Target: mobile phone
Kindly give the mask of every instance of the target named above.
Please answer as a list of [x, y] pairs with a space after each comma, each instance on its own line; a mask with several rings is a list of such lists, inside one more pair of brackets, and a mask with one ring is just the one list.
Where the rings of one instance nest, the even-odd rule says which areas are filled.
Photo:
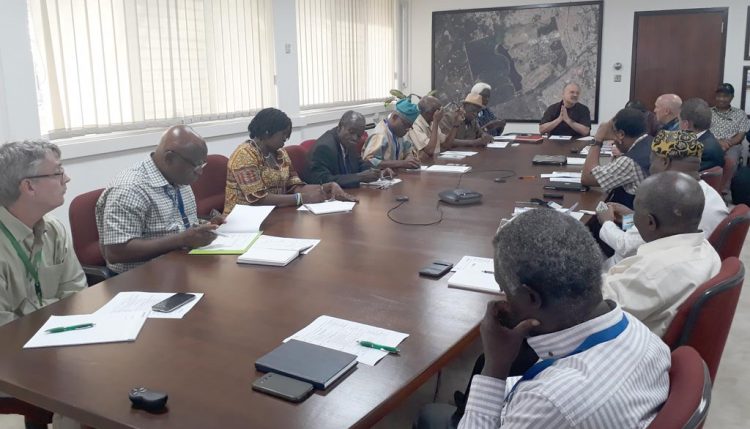
[[296, 403], [301, 402], [309, 396], [313, 390], [312, 384], [274, 373], [269, 372], [256, 380], [252, 384], [252, 389], [261, 392], [287, 400]]
[[420, 275], [435, 278], [440, 278], [452, 269], [453, 265], [452, 263], [441, 261], [433, 261], [429, 266], [422, 268], [419, 272]]
[[196, 295], [187, 293], [176, 293], [168, 298], [152, 306], [152, 310], [154, 311], [166, 313], [176, 310], [177, 308], [181, 307], [196, 298]]

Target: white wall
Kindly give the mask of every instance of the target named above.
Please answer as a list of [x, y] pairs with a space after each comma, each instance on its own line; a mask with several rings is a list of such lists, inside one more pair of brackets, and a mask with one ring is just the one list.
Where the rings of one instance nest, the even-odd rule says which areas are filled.
[[[33, 67], [26, 0], [0, 0], [3, 9], [0, 15], [0, 142], [22, 139], [40, 138], [39, 119], [37, 109], [36, 86]], [[61, 147], [65, 170], [71, 178], [64, 205], [52, 212], [67, 225], [69, 203], [76, 195], [105, 186], [119, 171], [145, 158], [158, 143], [162, 129], [151, 129], [134, 132], [122, 132], [103, 135], [94, 135], [53, 141]], [[298, 144], [307, 139], [315, 139], [335, 125], [346, 108], [333, 109], [311, 112], [300, 112], [298, 88], [295, 19], [295, 0], [274, 0], [274, 49], [276, 53], [278, 106], [293, 119], [293, 132], [288, 144]], [[229, 156], [238, 144], [246, 139], [250, 117], [192, 125], [208, 142], [209, 153]], [[385, 110], [381, 103], [354, 107], [367, 116], [368, 122], [377, 120]], [[286, 52], [287, 44], [291, 52]]]
[[[639, 11], [725, 7], [729, 8], [724, 74], [724, 81], [731, 83], [737, 88], [741, 88], [741, 76], [744, 58], [745, 25], [748, 1], [738, 0], [604, 0], [604, 5], [599, 103], [599, 119], [604, 120], [612, 117], [629, 100], [633, 34], [634, 12]], [[552, 0], [521, 0], [501, 1], [464, 0], [459, 5], [453, 0], [412, 0], [410, 7], [410, 32], [412, 37], [410, 44], [411, 60], [408, 73], [409, 91], [417, 93], [427, 93], [431, 88], [431, 56], [432, 12], [446, 10], [500, 7], [534, 4], [569, 3]], [[536, 124], [522, 124], [516, 123], [508, 125], [507, 130], [514, 132], [532, 132], [538, 129]], [[614, 82], [614, 74], [622, 74], [622, 82]], [[616, 72], [612, 65], [618, 62], [624, 67]], [[739, 107], [739, 91], [734, 103]]]

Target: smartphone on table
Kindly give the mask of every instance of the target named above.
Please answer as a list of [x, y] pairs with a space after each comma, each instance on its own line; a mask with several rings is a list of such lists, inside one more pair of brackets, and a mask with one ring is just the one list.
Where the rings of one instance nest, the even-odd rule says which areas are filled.
[[309, 396], [313, 390], [312, 384], [298, 380], [279, 374], [269, 372], [264, 375], [253, 382], [251, 389], [265, 393], [296, 403], [301, 402]]
[[186, 293], [176, 293], [168, 298], [152, 306], [152, 310], [159, 312], [168, 313], [173, 311], [185, 305], [195, 299], [197, 295]]

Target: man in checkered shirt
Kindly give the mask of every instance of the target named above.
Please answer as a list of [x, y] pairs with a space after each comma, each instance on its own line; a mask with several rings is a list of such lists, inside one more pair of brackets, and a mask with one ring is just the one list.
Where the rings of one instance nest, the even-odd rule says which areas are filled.
[[172, 126], [164, 133], [156, 150], [147, 159], [120, 173], [103, 192], [96, 205], [96, 221], [102, 250], [108, 268], [115, 273], [121, 273], [136, 267], [153, 258], [177, 249], [201, 247], [211, 243], [215, 238], [216, 223], [221, 223], [222, 219], [218, 218], [207, 224], [198, 225], [195, 197], [189, 185], [199, 178], [206, 163], [207, 149], [205, 141], [188, 126]]

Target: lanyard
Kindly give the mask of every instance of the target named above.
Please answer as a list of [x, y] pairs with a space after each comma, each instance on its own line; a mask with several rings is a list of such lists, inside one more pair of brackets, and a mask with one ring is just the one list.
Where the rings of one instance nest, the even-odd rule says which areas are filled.
[[190, 224], [188, 216], [186, 214], [183, 200], [181, 194], [179, 187], [174, 187], [175, 193], [175, 197], [172, 197], [168, 192], [166, 187], [163, 187], [164, 191], [167, 196], [177, 205], [183, 224], [186, 230], [190, 228]]
[[532, 379], [540, 373], [560, 359], [584, 352], [598, 345], [612, 340], [619, 336], [628, 326], [628, 321], [624, 313], [622, 318], [617, 324], [588, 336], [581, 344], [568, 355], [562, 356], [556, 358], [544, 359], [536, 363], [523, 374], [521, 378], [513, 387], [511, 391], [506, 398], [506, 402], [510, 401], [516, 389], [521, 382]]
[[41, 249], [34, 257], [33, 262], [23, 249], [20, 244], [4, 224], [4, 223], [0, 221], [0, 228], [8, 239], [19, 257], [23, 263], [27, 272], [27, 275], [31, 277], [34, 281], [35, 292], [40, 306], [42, 306], [42, 292], [38, 274], [38, 266], [41, 260]]
[[399, 160], [400, 158], [400, 146], [395, 135], [388, 125], [387, 121], [385, 120], [384, 120], [386, 128], [393, 141], [394, 145], [395, 156], [394, 160]]

